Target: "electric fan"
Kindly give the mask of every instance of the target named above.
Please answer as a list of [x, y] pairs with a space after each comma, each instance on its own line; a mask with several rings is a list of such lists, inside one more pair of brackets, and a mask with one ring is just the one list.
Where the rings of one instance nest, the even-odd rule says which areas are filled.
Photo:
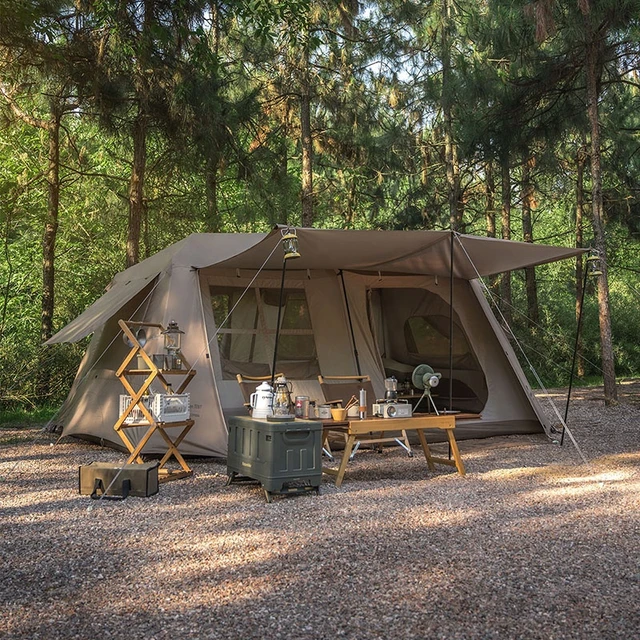
[[436, 414], [439, 415], [438, 411], [431, 395], [431, 389], [437, 387], [441, 378], [441, 373], [436, 373], [433, 368], [425, 364], [419, 364], [414, 370], [411, 377], [413, 386], [418, 389], [422, 389], [423, 391], [422, 397], [417, 402], [413, 410], [415, 412], [420, 403], [425, 396], [427, 396], [431, 403]]

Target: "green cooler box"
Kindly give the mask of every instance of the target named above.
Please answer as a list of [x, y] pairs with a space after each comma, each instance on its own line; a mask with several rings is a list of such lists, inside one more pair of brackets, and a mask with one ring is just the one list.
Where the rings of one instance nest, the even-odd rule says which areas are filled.
[[248, 416], [234, 416], [229, 418], [229, 428], [227, 462], [228, 484], [232, 483], [236, 478], [249, 478], [261, 482], [267, 501], [271, 502], [272, 494], [290, 494], [314, 491], [318, 493], [322, 478], [321, 458], [322, 450], [322, 423], [318, 421], [298, 420], [292, 419], [285, 422], [272, 422], [265, 419], [254, 419]]

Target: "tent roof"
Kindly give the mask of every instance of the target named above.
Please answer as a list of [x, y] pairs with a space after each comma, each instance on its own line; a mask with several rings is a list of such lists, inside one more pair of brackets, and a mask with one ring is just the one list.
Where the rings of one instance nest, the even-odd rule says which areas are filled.
[[[366, 272], [437, 275], [446, 277], [450, 275], [452, 234], [448, 231], [397, 231], [333, 230], [306, 228], [297, 228], [301, 258], [287, 264], [287, 270], [326, 269]], [[453, 238], [453, 259], [454, 277], [469, 280], [525, 267], [548, 263], [580, 254], [585, 250], [465, 235], [454, 233]], [[214, 265], [235, 268], [257, 269], [262, 264], [267, 269], [281, 269], [283, 253], [274, 250], [286, 227], [277, 227], [261, 241], [239, 254], [227, 259], [216, 260]], [[208, 265], [196, 265], [202, 267], [214, 264], [209, 257]]]
[[[330, 269], [350, 271], [449, 276], [451, 265], [451, 249], [453, 245], [453, 277], [469, 280], [484, 276], [555, 261], [581, 254], [585, 249], [568, 248], [465, 235], [443, 231], [385, 231], [296, 228], [301, 257], [288, 263], [287, 270]], [[197, 268], [215, 267], [280, 270], [282, 266], [282, 251], [278, 249], [285, 227], [277, 227], [268, 234], [193, 234], [117, 275], [106, 293], [74, 320], [48, 340], [46, 344], [78, 341], [94, 331], [157, 276], [175, 267]]]

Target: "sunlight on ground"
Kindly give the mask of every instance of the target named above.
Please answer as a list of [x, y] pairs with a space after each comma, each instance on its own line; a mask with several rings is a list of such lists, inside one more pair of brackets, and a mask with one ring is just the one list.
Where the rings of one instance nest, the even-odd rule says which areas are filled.
[[614, 471], [612, 472], [607, 472], [589, 476], [569, 477], [557, 479], [560, 484], [580, 484], [588, 482], [601, 482], [622, 481], [634, 476], [633, 472]]

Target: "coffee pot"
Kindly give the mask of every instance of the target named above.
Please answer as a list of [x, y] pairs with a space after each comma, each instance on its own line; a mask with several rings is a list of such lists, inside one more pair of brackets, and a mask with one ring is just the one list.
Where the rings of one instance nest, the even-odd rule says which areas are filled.
[[393, 376], [392, 376], [385, 379], [385, 400], [388, 402], [393, 402], [397, 399], [398, 395], [397, 390], [397, 379]]
[[252, 409], [252, 418], [265, 418], [273, 414], [274, 394], [273, 389], [269, 383], [265, 381], [258, 386], [255, 392], [250, 395], [250, 405]]

